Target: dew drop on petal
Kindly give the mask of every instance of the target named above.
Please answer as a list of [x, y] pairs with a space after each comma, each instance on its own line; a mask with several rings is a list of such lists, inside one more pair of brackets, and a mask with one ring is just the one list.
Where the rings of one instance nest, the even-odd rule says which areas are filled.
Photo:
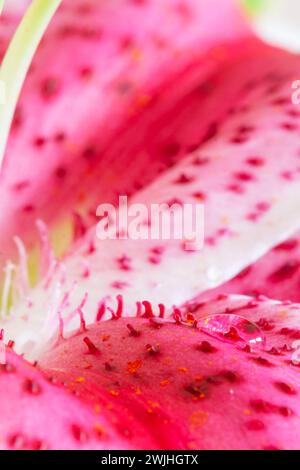
[[211, 336], [223, 341], [234, 344], [240, 347], [244, 347], [248, 345], [252, 347], [257, 347], [263, 349], [265, 348], [266, 339], [264, 334], [258, 326], [254, 323], [241, 316], [234, 314], [216, 314], [202, 317], [197, 323], [197, 328], [203, 332]]

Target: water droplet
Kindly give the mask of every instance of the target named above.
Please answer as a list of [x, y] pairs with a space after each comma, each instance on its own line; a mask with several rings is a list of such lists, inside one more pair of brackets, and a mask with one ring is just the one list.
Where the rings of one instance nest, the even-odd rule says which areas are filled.
[[215, 314], [204, 317], [197, 322], [197, 328], [211, 336], [236, 345], [240, 347], [244, 347], [249, 344], [252, 347], [258, 347], [264, 349], [265, 347], [266, 340], [265, 336], [258, 326], [254, 323], [241, 316], [234, 314]]

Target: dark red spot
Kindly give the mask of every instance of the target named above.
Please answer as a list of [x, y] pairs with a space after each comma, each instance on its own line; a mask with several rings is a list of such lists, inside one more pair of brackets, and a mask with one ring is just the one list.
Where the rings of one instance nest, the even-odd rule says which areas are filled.
[[22, 211], [26, 213], [30, 213], [34, 211], [35, 209], [35, 207], [31, 204], [27, 204], [23, 206]]
[[217, 349], [213, 346], [207, 341], [202, 341], [200, 345], [197, 345], [197, 350], [198, 350], [204, 353], [213, 353], [217, 352]]
[[299, 244], [298, 240], [296, 239], [290, 239], [278, 245], [274, 248], [274, 250], [279, 251], [291, 251], [297, 248]]
[[116, 260], [118, 264], [120, 269], [124, 271], [130, 271], [131, 269], [131, 258], [127, 257], [128, 256], [124, 255], [122, 256]]
[[196, 199], [200, 201], [205, 201], [207, 196], [205, 195], [206, 194], [200, 191], [197, 192], [193, 193], [192, 196]]
[[207, 157], [200, 156], [196, 156], [193, 161], [193, 165], [198, 166], [202, 166], [208, 164], [210, 161], [211, 160]]
[[0, 371], [7, 373], [14, 373], [16, 370], [15, 366], [10, 363], [7, 362], [6, 364], [0, 364]]
[[34, 395], [38, 395], [40, 394], [42, 390], [40, 384], [36, 381], [32, 379], [29, 378], [24, 380], [23, 387], [24, 391], [25, 391], [30, 394]]
[[263, 159], [258, 157], [253, 157], [249, 158], [245, 161], [250, 165], [256, 167], [260, 167], [264, 165], [265, 163]]
[[287, 262], [269, 276], [268, 280], [273, 283], [279, 283], [292, 277], [297, 273], [300, 267], [300, 264], [298, 260], [292, 260]]
[[186, 184], [190, 183], [193, 179], [193, 177], [185, 174], [186, 173], [182, 173], [174, 182], [177, 184]]
[[40, 451], [42, 450], [46, 450], [48, 449], [48, 445], [43, 441], [38, 439], [35, 439], [31, 441], [30, 446], [30, 450]]
[[255, 357], [257, 358], [252, 358], [250, 359], [259, 365], [265, 367], [272, 367], [275, 365], [271, 363], [271, 362], [266, 359], [262, 357]]
[[296, 395], [297, 393], [294, 388], [290, 385], [284, 382], [283, 382], [278, 381], [274, 383], [274, 386], [280, 391], [285, 394], [290, 395]]
[[97, 155], [97, 151], [96, 147], [91, 145], [91, 146], [86, 147], [82, 152], [82, 157], [87, 160], [93, 160]]
[[9, 436], [8, 441], [8, 443], [9, 447], [15, 450], [23, 450], [27, 448], [27, 442], [25, 436], [19, 433]]
[[90, 67], [83, 67], [82, 69], [81, 67], [80, 74], [81, 78], [85, 80], [90, 80], [92, 78], [93, 74], [93, 69]]
[[232, 184], [228, 186], [227, 189], [232, 192], [238, 194], [243, 194], [245, 192], [244, 188], [240, 185], [236, 184]]
[[87, 442], [88, 438], [88, 436], [85, 430], [80, 426], [76, 424], [72, 424], [71, 429], [73, 435], [76, 440], [82, 444]]
[[260, 318], [256, 325], [264, 331], [270, 331], [275, 328], [274, 327], [275, 325], [273, 324], [268, 320], [264, 318]]
[[29, 185], [29, 181], [25, 180], [21, 181], [20, 181], [14, 184], [13, 189], [16, 191], [22, 191], [28, 187]]
[[292, 132], [298, 130], [298, 125], [294, 124], [296, 123], [288, 122], [284, 122], [286, 123], [282, 123], [280, 127], [284, 130], [289, 131], [287, 132]]
[[164, 155], [168, 158], [173, 158], [177, 156], [180, 152], [181, 148], [180, 144], [177, 142], [169, 142], [164, 146], [162, 150]]
[[60, 88], [60, 83], [58, 79], [53, 77], [52, 78], [48, 78], [43, 81], [41, 85], [41, 91], [43, 98], [48, 99], [53, 98], [58, 92]]
[[238, 172], [234, 174], [235, 178], [239, 180], [239, 181], [248, 182], [253, 181], [255, 179], [253, 175], [249, 173], [245, 172]]
[[55, 134], [54, 138], [55, 142], [60, 143], [64, 142], [66, 139], [66, 134], [63, 132], [59, 132]]
[[252, 420], [245, 423], [245, 425], [249, 431], [260, 431], [264, 430], [266, 426], [265, 425], [262, 421], [258, 420]]
[[39, 136], [35, 138], [34, 142], [34, 146], [38, 148], [40, 148], [44, 147], [46, 143], [46, 139], [44, 137], [40, 136]]
[[63, 167], [58, 167], [55, 171], [55, 176], [59, 179], [65, 179], [65, 178], [67, 174], [67, 170]]
[[289, 417], [293, 415], [293, 411], [289, 408], [288, 407], [275, 405], [269, 402], [259, 399], [257, 400], [251, 400], [250, 403], [250, 407], [254, 409], [254, 411], [258, 413], [269, 414], [273, 413], [274, 414], [278, 414], [284, 417]]

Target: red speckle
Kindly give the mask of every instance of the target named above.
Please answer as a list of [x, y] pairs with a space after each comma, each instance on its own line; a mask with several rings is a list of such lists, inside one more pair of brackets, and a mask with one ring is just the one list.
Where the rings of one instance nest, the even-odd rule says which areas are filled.
[[71, 429], [72, 433], [74, 437], [78, 442], [83, 443], [87, 442], [88, 438], [88, 436], [85, 430], [80, 426], [76, 424], [72, 424]]
[[93, 74], [93, 69], [90, 67], [82, 67], [80, 71], [80, 77], [85, 80], [90, 80], [92, 78]]
[[170, 142], [164, 146], [162, 150], [164, 155], [168, 158], [173, 158], [177, 156], [180, 152], [181, 148], [180, 144], [177, 142]]
[[298, 126], [294, 123], [287, 122], [283, 123], [279, 126], [284, 130], [285, 130], [289, 132], [292, 132], [298, 130]]
[[91, 160], [95, 159], [95, 156], [96, 158], [98, 152], [97, 151], [96, 147], [92, 145], [90, 145], [83, 149], [82, 153], [82, 157], [85, 159], [90, 161]]
[[40, 136], [38, 137], [36, 137], [34, 141], [34, 146], [38, 148], [40, 148], [44, 147], [46, 143], [46, 139], [44, 137]]
[[265, 425], [262, 421], [258, 420], [253, 420], [249, 421], [245, 424], [248, 430], [253, 431], [261, 431], [265, 429]]
[[199, 191], [192, 194], [192, 196], [196, 199], [200, 201], [204, 201], [206, 200], [206, 196], [205, 193]]
[[28, 187], [30, 183], [28, 182], [30, 181], [24, 180], [22, 181], [20, 181], [14, 184], [13, 189], [18, 192], [21, 191], [22, 191]]
[[290, 251], [295, 249], [298, 247], [299, 243], [297, 239], [290, 239], [278, 245], [274, 248], [274, 250], [279, 251]]
[[60, 88], [60, 83], [58, 79], [53, 77], [44, 80], [41, 85], [41, 89], [42, 97], [45, 99], [49, 99], [54, 97], [58, 92]]
[[38, 439], [34, 439], [30, 444], [30, 450], [40, 451], [41, 450], [47, 450], [48, 448], [47, 444], [43, 441]]
[[176, 184], [186, 184], [190, 183], [193, 179], [193, 177], [185, 174], [183, 172], [175, 181]]
[[250, 166], [259, 167], [263, 166], [265, 163], [263, 159], [258, 157], [251, 157], [246, 160], [246, 161]]
[[23, 450], [27, 448], [27, 444], [25, 436], [24, 436], [21, 434], [12, 434], [8, 439], [8, 443], [9, 447], [15, 450]]
[[268, 320], [264, 318], [260, 318], [256, 325], [264, 331], [272, 331], [270, 330], [274, 329], [274, 324], [273, 324]]
[[63, 132], [59, 132], [55, 134], [54, 139], [55, 142], [60, 143], [64, 142], [66, 139], [66, 134]]
[[27, 204], [23, 206], [22, 211], [26, 213], [30, 213], [34, 211], [35, 209], [34, 205], [31, 204]]
[[274, 365], [266, 359], [262, 357], [259, 357], [255, 358], [251, 358], [251, 360], [264, 367], [273, 367]]
[[15, 366], [10, 363], [7, 362], [6, 364], [2, 364], [0, 365], [0, 369], [2, 372], [9, 373], [14, 373], [16, 370]]
[[275, 405], [269, 402], [259, 399], [257, 400], [251, 400], [250, 403], [250, 407], [254, 409], [255, 412], [259, 413], [268, 414], [272, 413], [275, 414], [279, 414], [284, 417], [288, 417], [293, 415], [293, 411], [289, 408], [288, 407]]
[[24, 381], [23, 386], [24, 391], [25, 391], [30, 394], [34, 395], [38, 395], [40, 394], [42, 390], [41, 387], [38, 382], [32, 379], [29, 378]]
[[242, 144], [247, 142], [248, 140], [248, 136], [246, 135], [238, 135], [234, 137], [229, 141], [233, 144]]
[[193, 161], [193, 165], [198, 166], [202, 166], [208, 164], [210, 160], [208, 157], [198, 156], [196, 156]]
[[198, 350], [204, 353], [213, 353], [217, 352], [217, 349], [213, 346], [207, 341], [202, 341], [200, 345], [197, 345], [197, 350]]
[[118, 290], [121, 290], [129, 286], [129, 284], [127, 282], [123, 281], [115, 281], [111, 283], [111, 287]]
[[285, 394], [290, 395], [296, 395], [297, 393], [294, 388], [290, 385], [284, 382], [283, 382], [278, 381], [274, 383], [274, 386], [280, 391]]
[[55, 171], [55, 176], [59, 179], [65, 179], [65, 178], [67, 174], [67, 170], [63, 167], [58, 167]]
[[237, 194], [243, 194], [245, 192], [244, 188], [240, 185], [236, 184], [232, 184], [227, 187], [228, 190]]
[[268, 280], [273, 283], [279, 283], [292, 277], [297, 273], [300, 267], [300, 264], [298, 260], [292, 260], [287, 262], [274, 272], [268, 277]]
[[245, 172], [238, 172], [234, 174], [235, 178], [241, 181], [245, 182], [249, 182], [254, 180], [255, 179], [253, 175], [249, 173]]
[[124, 271], [130, 271], [131, 269], [131, 258], [125, 255], [122, 256], [116, 260], [119, 266], [119, 270], [120, 269]]
[[270, 203], [264, 201], [262, 202], [261, 202], [256, 205], [256, 209], [261, 212], [265, 212], [269, 210], [271, 206]]

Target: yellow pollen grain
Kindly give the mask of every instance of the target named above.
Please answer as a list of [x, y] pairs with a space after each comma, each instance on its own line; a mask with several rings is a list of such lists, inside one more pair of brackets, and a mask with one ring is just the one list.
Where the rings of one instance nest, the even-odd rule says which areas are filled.
[[190, 425], [191, 431], [195, 431], [196, 429], [202, 427], [206, 422], [208, 418], [209, 414], [210, 413], [205, 412], [200, 410], [200, 411], [194, 411], [190, 417]]
[[188, 372], [188, 369], [185, 367], [179, 367], [178, 370], [179, 372], [186, 373]]
[[146, 107], [150, 102], [151, 100], [151, 96], [146, 94], [142, 94], [138, 96], [137, 95], [136, 101], [136, 105], [140, 108]]
[[137, 61], [141, 60], [143, 54], [142, 53], [141, 49], [137, 48], [133, 48], [133, 50], [132, 48], [130, 52], [131, 54], [131, 58], [132, 56], [133, 60]]
[[243, 412], [245, 415], [251, 415], [252, 413], [252, 411], [248, 409], [244, 409]]
[[135, 374], [141, 366], [142, 365], [142, 361], [140, 360], [134, 360], [136, 361], [131, 361], [127, 363], [127, 371], [131, 374]]
[[81, 383], [85, 382], [85, 378], [83, 377], [77, 377], [75, 381], [77, 383]]
[[96, 423], [94, 427], [95, 430], [98, 434], [99, 435], [103, 436], [105, 433], [104, 427], [99, 423]]
[[169, 380], [165, 379], [166, 380], [161, 380], [160, 382], [160, 386], [165, 387], [163, 386], [167, 386], [170, 382]]
[[102, 341], [104, 342], [109, 340], [110, 339], [110, 335], [104, 335], [106, 334], [102, 335]]
[[119, 396], [119, 392], [116, 390], [110, 390], [110, 394], [115, 397]]

